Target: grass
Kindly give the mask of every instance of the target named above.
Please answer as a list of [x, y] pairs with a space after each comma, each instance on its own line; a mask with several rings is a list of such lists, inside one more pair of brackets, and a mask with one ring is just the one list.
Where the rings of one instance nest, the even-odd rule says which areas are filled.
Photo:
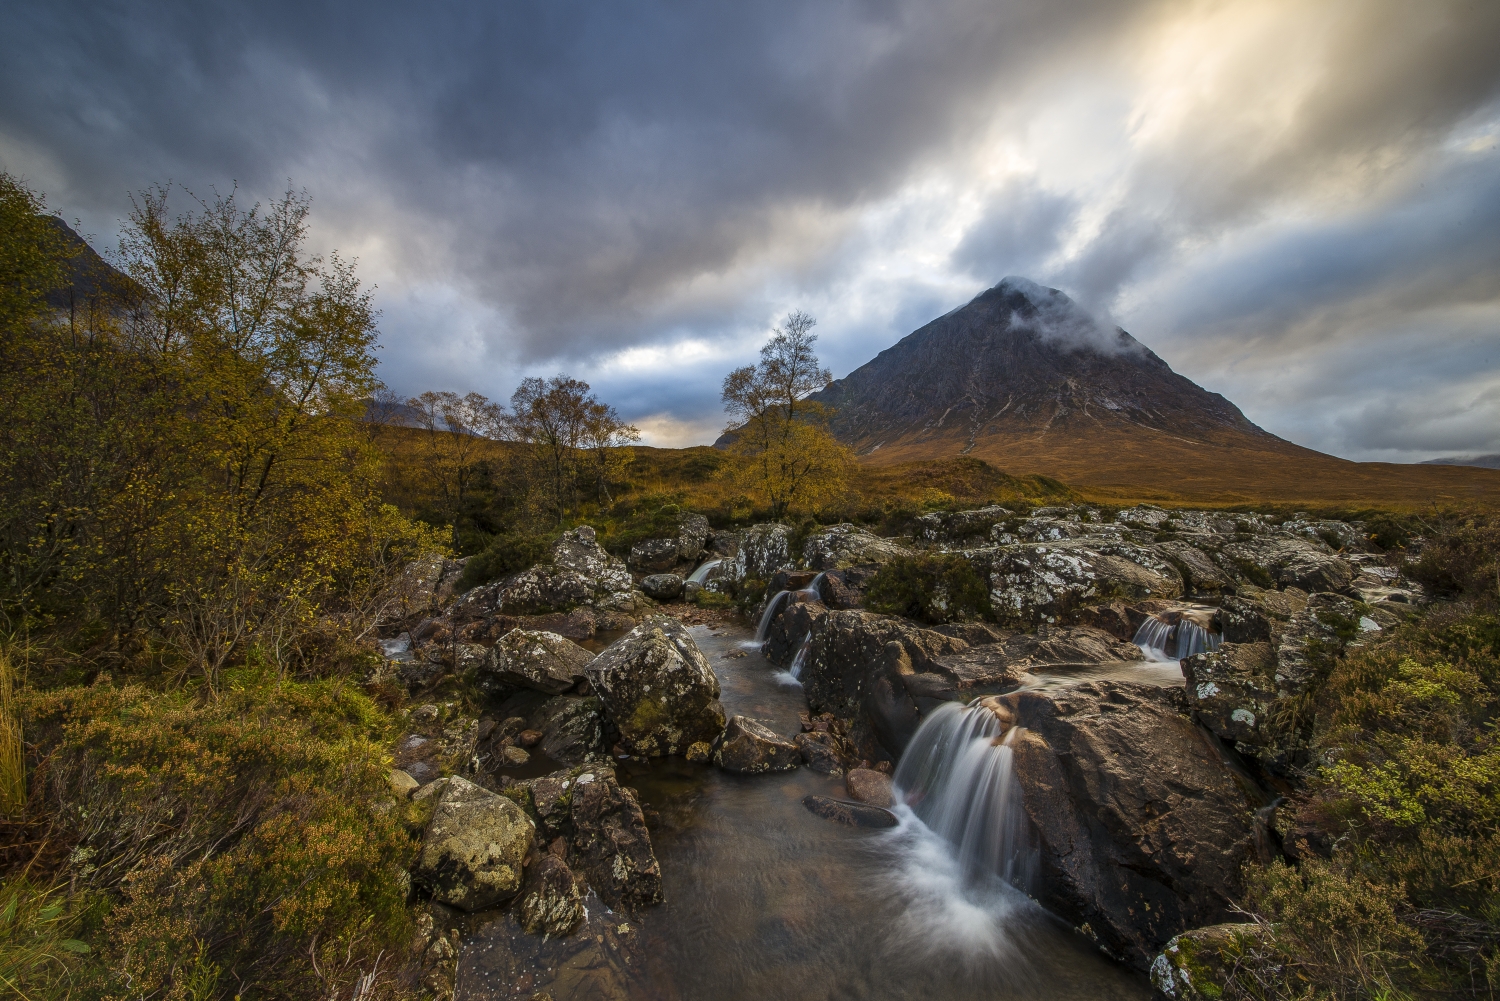
[[26, 783], [22, 724], [16, 709], [15, 698], [16, 681], [14, 668], [8, 651], [0, 649], [0, 816], [13, 817], [21, 814], [26, 804]]

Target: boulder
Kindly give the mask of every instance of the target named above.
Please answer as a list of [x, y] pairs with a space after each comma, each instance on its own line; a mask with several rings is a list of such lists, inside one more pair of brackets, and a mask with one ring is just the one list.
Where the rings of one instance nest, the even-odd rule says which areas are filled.
[[819, 595], [829, 609], [844, 610], [862, 607], [866, 590], [878, 569], [876, 566], [860, 566], [827, 571], [819, 585]]
[[1353, 583], [1354, 573], [1349, 563], [1332, 553], [1326, 544], [1288, 534], [1240, 538], [1224, 545], [1219, 554], [1219, 563], [1238, 577], [1262, 584], [1267, 577], [1279, 588], [1295, 587], [1307, 592], [1348, 590]]
[[1255, 996], [1260, 994], [1257, 967], [1274, 963], [1277, 957], [1271, 946], [1271, 933], [1267, 926], [1252, 922], [1215, 925], [1184, 932], [1173, 938], [1150, 965], [1151, 983], [1161, 995], [1173, 1001], [1213, 1001], [1224, 997], [1243, 996], [1235, 989], [1235, 978], [1245, 976]]
[[1186, 695], [1198, 719], [1219, 737], [1236, 743], [1248, 751], [1272, 746], [1276, 736], [1268, 726], [1270, 711], [1278, 700], [1276, 680], [1277, 654], [1268, 641], [1246, 643], [1224, 643], [1215, 651], [1197, 654], [1183, 660], [1182, 667], [1186, 681]]
[[465, 561], [448, 559], [438, 554], [430, 554], [414, 560], [405, 567], [400, 577], [381, 597], [377, 619], [379, 624], [388, 626], [435, 614], [453, 599], [455, 586], [463, 571]]
[[550, 853], [546, 853], [526, 870], [525, 880], [515, 915], [528, 934], [558, 936], [569, 934], [584, 918], [584, 907], [573, 874], [564, 860]]
[[684, 591], [684, 578], [678, 574], [670, 573], [659, 573], [647, 576], [641, 582], [641, 590], [650, 598], [657, 601], [672, 601], [682, 596]]
[[1039, 848], [1038, 900], [1090, 935], [1108, 952], [1144, 970], [1168, 940], [1187, 929], [1222, 922], [1241, 895], [1241, 865], [1256, 857], [1253, 811], [1264, 804], [1225, 760], [1215, 739], [1192, 722], [1181, 690], [1113, 682], [1086, 682], [1070, 689], [1018, 692], [992, 698], [1006, 724], [1020, 728], [1010, 742], [1014, 772]]
[[828, 733], [806, 732], [795, 735], [793, 743], [806, 766], [812, 771], [822, 774], [839, 775], [844, 773], [845, 767], [844, 757], [840, 750], [838, 739]]
[[863, 804], [888, 809], [894, 805], [892, 783], [890, 777], [873, 769], [858, 768], [849, 770], [846, 777], [846, 787], [850, 798]]
[[391, 790], [399, 799], [409, 798], [421, 784], [408, 772], [402, 769], [390, 769], [388, 779]]
[[1079, 606], [1117, 598], [1131, 600], [1177, 598], [1184, 592], [1180, 572], [1166, 557], [1148, 547], [1131, 544], [1080, 541], [1046, 544], [1005, 546], [968, 554], [971, 561], [986, 571], [992, 608], [999, 619], [1025, 625], [1054, 622]]
[[1298, 588], [1289, 588], [1284, 591], [1266, 590], [1250, 585], [1241, 585], [1235, 594], [1223, 598], [1220, 605], [1219, 618], [1224, 642], [1243, 643], [1266, 641], [1277, 647], [1286, 626], [1292, 617], [1306, 608], [1308, 594]]
[[704, 552], [710, 533], [708, 518], [700, 514], [689, 513], [682, 516], [679, 520], [677, 541], [678, 545], [678, 559], [690, 563], [696, 563]]
[[957, 512], [930, 512], [917, 518], [915, 532], [917, 538], [923, 541], [944, 546], [966, 543], [978, 545], [989, 538], [993, 528], [1015, 517], [1015, 513], [1000, 506], [989, 506], [984, 508]]
[[549, 758], [562, 764], [575, 765], [606, 758], [606, 752], [603, 714], [600, 700], [596, 697], [579, 697], [559, 696], [545, 702], [531, 717], [531, 722], [540, 735], [534, 746]]
[[729, 721], [719, 746], [714, 754], [714, 763], [726, 771], [745, 774], [755, 774], [795, 770], [800, 763], [801, 755], [794, 744], [783, 739], [758, 721], [736, 714]]
[[531, 821], [514, 802], [458, 777], [451, 777], [439, 795], [412, 875], [429, 890], [437, 901], [471, 912], [492, 908], [515, 894], [521, 885], [524, 860], [532, 847], [536, 832]]
[[481, 690], [497, 694], [520, 686], [552, 694], [560, 694], [576, 686], [585, 676], [584, 669], [594, 656], [589, 650], [555, 633], [516, 628], [505, 635], [485, 655], [478, 668], [478, 683]]
[[550, 550], [549, 559], [554, 566], [574, 572], [589, 583], [596, 597], [623, 592], [628, 593], [632, 588], [630, 574], [624, 563], [610, 554], [598, 544], [595, 530], [587, 525], [561, 535]]
[[730, 563], [732, 579], [737, 585], [748, 579], [768, 581], [780, 570], [791, 566], [790, 543], [791, 529], [786, 525], [772, 523], [755, 525], [741, 535], [738, 549]]
[[1157, 544], [1155, 548], [1164, 554], [1177, 568], [1183, 577], [1186, 593], [1204, 595], [1217, 594], [1234, 586], [1235, 578], [1217, 565], [1207, 553], [1188, 542], [1180, 539], [1174, 539]]
[[1013, 635], [1005, 640], [1003, 647], [1006, 655], [1017, 669], [1035, 673], [1044, 670], [1054, 672], [1105, 664], [1142, 661], [1142, 650], [1132, 642], [1119, 639], [1104, 630], [1088, 626], [1051, 626], [1043, 624], [1034, 633]]
[[592, 888], [609, 906], [633, 908], [662, 902], [661, 867], [654, 854], [642, 811], [633, 792], [620, 786], [612, 769], [600, 768], [578, 774], [571, 799], [572, 845], [580, 868]]
[[1278, 694], [1285, 698], [1301, 694], [1318, 678], [1321, 667], [1343, 652], [1345, 644], [1358, 633], [1361, 615], [1357, 605], [1349, 599], [1337, 594], [1320, 593], [1310, 595], [1304, 609], [1293, 614], [1282, 631], [1277, 649], [1276, 681]]
[[898, 541], [877, 536], [852, 524], [840, 524], [816, 531], [805, 540], [802, 553], [803, 563], [813, 571], [825, 571], [856, 565], [883, 564], [897, 557], [912, 555], [913, 551]]
[[855, 803], [824, 796], [808, 795], [801, 800], [805, 808], [820, 818], [845, 826], [877, 829], [895, 827], [899, 823], [895, 815], [884, 809], [861, 803]]
[[466, 593], [456, 602], [448, 617], [456, 626], [497, 615], [520, 616], [567, 612], [586, 605], [597, 611], [630, 612], [634, 609], [633, 584], [626, 566], [597, 544], [595, 531], [586, 525], [563, 534], [553, 545], [546, 560], [533, 567]]
[[643, 541], [631, 547], [628, 564], [636, 572], [650, 574], [666, 573], [675, 567], [679, 558], [678, 540], [674, 538], [657, 538]]
[[712, 741], [724, 730], [725, 714], [719, 700], [719, 683], [709, 663], [681, 622], [667, 616], [654, 616], [641, 623], [595, 658], [588, 667], [588, 677], [608, 716], [620, 733], [621, 743], [635, 755], [657, 756], [681, 753], [697, 741]]

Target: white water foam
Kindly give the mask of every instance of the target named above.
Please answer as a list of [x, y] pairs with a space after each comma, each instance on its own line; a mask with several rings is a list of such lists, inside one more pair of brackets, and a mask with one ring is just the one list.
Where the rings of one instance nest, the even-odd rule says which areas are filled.
[[1221, 634], [1211, 632], [1199, 624], [1185, 617], [1174, 617], [1175, 621], [1154, 615], [1146, 617], [1132, 641], [1140, 647], [1147, 660], [1160, 663], [1174, 663], [1192, 655], [1217, 650], [1223, 640]]

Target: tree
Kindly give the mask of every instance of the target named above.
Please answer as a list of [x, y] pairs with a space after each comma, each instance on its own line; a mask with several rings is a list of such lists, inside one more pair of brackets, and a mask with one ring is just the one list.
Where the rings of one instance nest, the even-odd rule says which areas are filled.
[[428, 391], [406, 401], [408, 409], [423, 432], [425, 466], [438, 490], [440, 509], [449, 522], [452, 545], [456, 551], [462, 548], [460, 533], [466, 502], [487, 442], [500, 437], [506, 424], [503, 408], [479, 393], [471, 392], [461, 397], [457, 393]]
[[639, 430], [622, 422], [613, 408], [597, 400], [587, 383], [560, 374], [550, 380], [533, 377], [524, 380], [512, 396], [508, 428], [512, 439], [531, 446], [537, 478], [543, 486], [550, 511], [558, 525], [576, 504], [580, 481], [591, 480], [597, 489], [608, 497], [607, 478], [630, 458], [620, 447], [639, 438]]
[[826, 430], [826, 413], [821, 404], [805, 397], [829, 384], [832, 374], [820, 365], [813, 348], [817, 338], [811, 331], [816, 321], [806, 312], [794, 311], [762, 348], [759, 364], [733, 370], [723, 382], [722, 399], [731, 422], [726, 431], [734, 437], [729, 450], [747, 460], [742, 474], [766, 495], [772, 519], [781, 519], [797, 504], [814, 503], [842, 492], [854, 460], [853, 453]]

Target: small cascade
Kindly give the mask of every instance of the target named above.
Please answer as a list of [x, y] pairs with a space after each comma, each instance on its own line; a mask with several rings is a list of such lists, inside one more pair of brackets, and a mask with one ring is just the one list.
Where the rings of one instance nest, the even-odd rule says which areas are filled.
[[1178, 661], [1198, 653], [1212, 652], [1220, 646], [1223, 635], [1209, 630], [1207, 614], [1212, 609], [1186, 608], [1159, 612], [1146, 618], [1133, 638], [1133, 642], [1143, 650], [1149, 660], [1161, 662]]
[[805, 665], [812, 643], [812, 636], [810, 632], [804, 639], [792, 661], [789, 670], [790, 677], [800, 683], [802, 671]]
[[723, 559], [712, 559], [697, 567], [688, 577], [686, 582], [693, 583], [703, 583], [710, 572], [714, 569], [722, 564]]
[[782, 606], [791, 597], [792, 592], [783, 590], [776, 593], [768, 602], [758, 625], [754, 638], [756, 644], [763, 643], [766, 639], [771, 625]]
[[826, 572], [819, 572], [805, 588], [801, 589], [799, 593], [806, 595], [817, 601], [823, 601], [819, 587], [820, 583], [826, 575]]
[[964, 707], [951, 703], [940, 706], [924, 721], [901, 758], [893, 780], [899, 799], [931, 830], [953, 846], [965, 877], [976, 880], [995, 875], [1024, 891], [1030, 887], [1036, 870], [1036, 854], [1018, 783], [1014, 776], [1012, 742], [1022, 729], [1005, 726], [993, 710], [979, 703]]

